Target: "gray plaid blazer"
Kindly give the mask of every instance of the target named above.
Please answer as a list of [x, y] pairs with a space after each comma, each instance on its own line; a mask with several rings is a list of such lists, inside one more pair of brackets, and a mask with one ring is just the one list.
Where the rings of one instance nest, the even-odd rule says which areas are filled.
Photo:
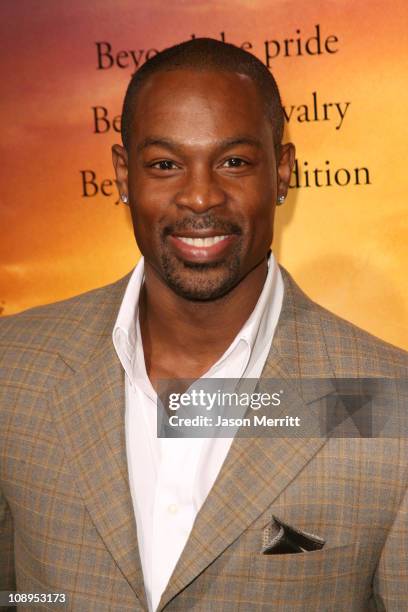
[[[0, 320], [0, 589], [37, 593], [66, 593], [69, 599], [66, 609], [82, 612], [147, 610], [126, 462], [124, 424], [124, 374], [110, 337], [129, 275], [114, 284], [59, 303], [32, 309]], [[190, 611], [325, 611], [408, 610], [408, 500], [407, 491], [408, 447], [405, 439], [279, 437], [275, 438], [236, 438], [215, 484], [198, 515], [189, 538], [159, 604], [159, 610]], [[271, 349], [262, 376], [288, 381], [310, 377], [408, 377], [408, 354], [377, 339], [323, 309], [307, 298], [283, 269], [285, 288], [283, 307]], [[293, 554], [261, 554], [273, 517], [294, 528], [293, 533], [312, 533], [325, 540], [323, 549]], [[320, 399], [312, 394], [299, 400], [306, 412]], [[44, 610], [48, 607], [37, 603], [35, 610]]]

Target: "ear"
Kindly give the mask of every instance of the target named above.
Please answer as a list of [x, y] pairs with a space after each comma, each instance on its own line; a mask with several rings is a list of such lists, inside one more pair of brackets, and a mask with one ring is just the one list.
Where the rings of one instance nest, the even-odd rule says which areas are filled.
[[128, 155], [126, 150], [123, 146], [119, 145], [113, 145], [112, 150], [112, 157], [113, 165], [115, 170], [116, 178], [116, 182], [118, 189], [119, 193], [119, 197], [123, 200], [123, 196], [127, 196], [125, 197], [128, 198]]
[[279, 146], [277, 152], [277, 169], [278, 175], [277, 188], [278, 196], [284, 196], [286, 197], [295, 160], [295, 146], [291, 143], [287, 143]]

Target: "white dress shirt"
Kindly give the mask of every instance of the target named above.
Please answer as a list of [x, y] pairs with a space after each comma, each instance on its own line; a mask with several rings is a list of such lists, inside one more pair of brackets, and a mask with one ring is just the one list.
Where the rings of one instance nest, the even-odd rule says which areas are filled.
[[[125, 419], [126, 445], [130, 487], [137, 528], [138, 543], [149, 610], [155, 610], [186, 543], [196, 517], [215, 481], [234, 438], [157, 438], [157, 396], [147, 376], [138, 313], [139, 294], [144, 280], [144, 261], [141, 257], [130, 278], [113, 331], [113, 342], [118, 356], [125, 371]], [[275, 259], [271, 253], [266, 281], [254, 310], [222, 357], [205, 373], [204, 378], [259, 378], [269, 352], [283, 300], [283, 280]]]

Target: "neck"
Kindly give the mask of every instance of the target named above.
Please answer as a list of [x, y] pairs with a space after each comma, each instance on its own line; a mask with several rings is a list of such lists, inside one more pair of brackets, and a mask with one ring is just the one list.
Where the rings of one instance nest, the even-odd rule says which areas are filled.
[[264, 259], [254, 268], [226, 295], [216, 300], [205, 302], [190, 301], [175, 294], [148, 263], [145, 263], [145, 282], [140, 301], [140, 322], [147, 372], [152, 377], [159, 376], [166, 372], [170, 375], [171, 363], [177, 371], [179, 377], [200, 376], [213, 365], [226, 350], [251, 314], [257, 302], [265, 281], [268, 269], [267, 259]]

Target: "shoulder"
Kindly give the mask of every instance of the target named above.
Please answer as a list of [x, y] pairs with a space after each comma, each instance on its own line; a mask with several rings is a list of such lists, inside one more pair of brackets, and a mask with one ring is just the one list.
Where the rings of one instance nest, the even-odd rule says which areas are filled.
[[88, 351], [92, 351], [92, 346], [103, 333], [111, 333], [119, 306], [129, 278], [128, 275], [114, 283], [59, 302], [30, 309], [15, 315], [0, 318], [0, 366], [4, 376], [11, 376], [10, 372], [22, 371], [32, 368], [45, 372], [52, 369], [56, 359], [64, 359], [64, 355], [72, 353], [75, 348], [80, 351], [82, 346]]
[[297, 320], [298, 331], [303, 339], [313, 336], [320, 336], [336, 376], [343, 377], [365, 376], [382, 377], [408, 376], [408, 353], [404, 350], [382, 340], [321, 306], [308, 297], [299, 287], [286, 271], [282, 269], [287, 294], [291, 305], [291, 316]]
[[399, 375], [408, 376], [408, 353], [404, 350], [378, 338], [364, 330], [336, 315], [321, 306], [316, 305], [329, 354], [336, 367], [336, 371], [344, 371], [344, 376], [349, 375], [350, 365], [357, 375], [372, 376], [394, 376]]
[[128, 275], [118, 281], [103, 287], [95, 289], [62, 301], [32, 308], [17, 314], [0, 318], [0, 348], [9, 344], [36, 347], [52, 351], [58, 348], [57, 339], [68, 339], [74, 328], [83, 323], [85, 333], [87, 324], [93, 324], [96, 314], [98, 319], [103, 319], [118, 303], [118, 299], [126, 286]]

